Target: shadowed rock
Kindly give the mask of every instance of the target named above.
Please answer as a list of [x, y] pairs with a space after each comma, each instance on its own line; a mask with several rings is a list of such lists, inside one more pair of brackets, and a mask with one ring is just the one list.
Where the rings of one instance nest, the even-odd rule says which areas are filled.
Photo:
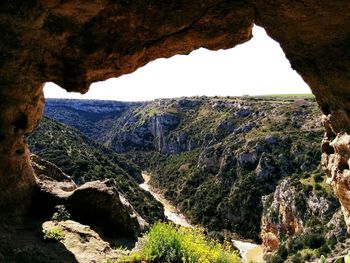
[[68, 210], [69, 210], [74, 218], [81, 222], [102, 226], [102, 227], [108, 235], [135, 236], [141, 231], [146, 229], [147, 224], [137, 213], [127, 201], [112, 185], [108, 180], [103, 182], [97, 181], [85, 183], [85, 184], [78, 188], [68, 197], [66, 202]]
[[84, 223], [91, 224], [101, 227], [107, 235], [114, 236], [136, 237], [142, 231], [146, 230], [148, 225], [134, 209], [125, 198], [113, 185], [113, 181], [106, 180], [102, 182], [100, 181], [89, 182], [79, 187], [55, 165], [38, 157], [33, 155], [32, 158], [32, 163], [37, 175], [37, 184], [38, 190], [36, 196], [36, 202], [35, 210], [43, 216], [47, 218], [53, 214], [55, 206], [64, 204], [75, 220]]

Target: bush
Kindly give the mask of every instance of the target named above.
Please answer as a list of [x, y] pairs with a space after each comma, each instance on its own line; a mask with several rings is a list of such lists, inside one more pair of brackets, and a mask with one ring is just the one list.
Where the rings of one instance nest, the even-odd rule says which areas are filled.
[[309, 173], [305, 173], [300, 176], [302, 177], [300, 178], [305, 179], [310, 177], [310, 174]]
[[43, 239], [46, 240], [50, 240], [59, 241], [65, 238], [65, 234], [64, 233], [60, 228], [56, 227], [48, 230], [43, 230], [43, 235], [44, 233]]
[[175, 263], [180, 262], [186, 263], [193, 262], [199, 263], [203, 262], [220, 263], [229, 263], [240, 262], [240, 259], [237, 253], [233, 249], [231, 245], [227, 242], [223, 245], [213, 240], [206, 237], [201, 231], [190, 228], [178, 227], [170, 223], [156, 223], [145, 237], [145, 242], [141, 246], [141, 250], [132, 254], [127, 258], [121, 259], [121, 262], [134, 262], [136, 257], [146, 261]]
[[322, 186], [318, 183], [316, 183], [315, 186], [315, 190], [319, 191], [322, 190]]
[[52, 217], [52, 221], [62, 221], [69, 220], [71, 217], [70, 213], [67, 211], [64, 205], [58, 205], [55, 207], [57, 210], [58, 211], [54, 213]]
[[317, 183], [319, 183], [323, 181], [323, 179], [322, 174], [318, 173], [314, 175], [314, 181]]
[[325, 239], [321, 234], [317, 233], [313, 233], [306, 236], [304, 242], [305, 242], [305, 246], [313, 249], [318, 248], [319, 248], [326, 243]]
[[268, 262], [275, 263], [283, 263], [286, 261], [278, 254], [276, 254], [272, 256], [268, 259]]

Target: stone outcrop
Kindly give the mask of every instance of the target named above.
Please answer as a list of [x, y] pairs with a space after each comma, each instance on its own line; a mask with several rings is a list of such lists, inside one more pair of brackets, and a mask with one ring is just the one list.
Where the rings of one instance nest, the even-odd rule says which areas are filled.
[[36, 175], [37, 179], [37, 183], [42, 192], [45, 192], [60, 199], [61, 198], [65, 198], [69, 196], [71, 192], [75, 190], [77, 186], [71, 178], [67, 175], [58, 167], [52, 163], [41, 158], [36, 155], [32, 154], [31, 157], [32, 166]]
[[325, 195], [317, 192], [304, 185], [300, 184], [299, 179], [287, 178], [281, 181], [277, 187], [273, 195], [263, 197], [264, 212], [262, 217], [261, 226], [261, 236], [265, 252], [270, 253], [279, 250], [281, 242], [287, 243], [288, 239], [292, 240], [295, 236], [307, 234], [310, 229], [317, 232], [315, 229], [321, 225], [326, 229], [325, 236], [329, 240], [333, 235], [338, 238], [344, 234], [343, 220], [339, 215], [339, 205], [331, 199], [327, 199]]
[[116, 250], [113, 249], [110, 244], [102, 239], [101, 236], [88, 226], [79, 223], [71, 220], [56, 222], [52, 221], [48, 221], [43, 223], [43, 231], [55, 231], [59, 230], [62, 234], [62, 240], [58, 240], [66, 247], [64, 248], [71, 252], [79, 263], [104, 262], [108, 262], [108, 260], [117, 260], [118, 256], [119, 256]]
[[36, 155], [32, 154], [31, 157], [31, 163], [35, 174], [36, 182], [36, 190], [34, 193], [34, 201], [33, 208], [35, 213], [44, 217], [45, 218], [50, 218], [55, 210], [55, 206], [58, 205], [63, 204], [65, 201], [77, 187], [77, 186], [69, 176], [64, 173], [61, 169], [52, 163], [40, 158]]
[[110, 146], [118, 152], [125, 152], [135, 150], [155, 150], [164, 153], [177, 153], [186, 148], [187, 148], [186, 135], [179, 133], [177, 138], [169, 139], [167, 135], [169, 131], [177, 126], [179, 122], [179, 118], [175, 115], [164, 113], [157, 113], [153, 116], [129, 116], [121, 120], [126, 120], [125, 126], [129, 128], [131, 127], [135, 127], [133, 130], [117, 131], [118, 135], [112, 135]]
[[303, 222], [300, 213], [303, 213], [296, 207], [297, 197], [297, 193], [295, 189], [289, 185], [291, 180], [284, 179], [280, 185], [276, 189], [273, 196], [273, 200], [271, 204], [267, 205], [266, 197], [263, 198], [264, 207], [268, 206], [267, 210], [264, 214], [262, 218], [261, 229], [261, 236], [263, 243], [265, 252], [271, 252], [277, 250], [279, 246], [280, 240], [280, 233], [283, 232], [288, 235], [292, 235], [300, 231], [303, 227]]
[[34, 210], [37, 214], [41, 214], [46, 219], [51, 217], [57, 205], [65, 205], [67, 209], [75, 220], [85, 223], [101, 227], [107, 235], [114, 236], [120, 236], [135, 237], [142, 231], [146, 230], [148, 223], [138, 214], [121, 193], [119, 193], [113, 185], [113, 181], [105, 180], [104, 182], [96, 181], [86, 183], [79, 187], [55, 165], [34, 155], [32, 157], [32, 164], [35, 170], [38, 190], [35, 195], [36, 199]]
[[329, 183], [333, 186], [334, 191], [340, 202], [346, 223], [348, 227], [348, 232], [350, 232], [350, 174], [349, 165], [350, 161], [348, 157], [350, 153], [350, 136], [346, 133], [339, 133], [336, 137], [332, 139], [328, 138], [329, 134], [326, 132], [322, 147], [323, 152], [322, 155], [322, 162], [323, 168], [329, 177], [328, 179]]
[[86, 183], [78, 188], [67, 198], [66, 203], [67, 208], [71, 213], [79, 222], [102, 226], [107, 235], [111, 235], [131, 237], [136, 237], [142, 230], [146, 230], [148, 225], [138, 214], [127, 201], [108, 181], [103, 182], [97, 181]]
[[335, 145], [348, 145], [346, 138], [350, 130], [349, 98], [350, 74], [349, 49], [350, 29], [347, 15], [350, 10], [350, 3], [338, 0], [332, 1], [241, 0], [235, 1], [203, 0], [181, 1], [83, 1], [69, 1], [37, 0], [33, 1], [5, 0], [0, 3], [0, 29], [2, 33], [0, 65], [0, 96], [1, 100], [0, 113], [0, 211], [21, 211], [28, 204], [35, 182], [29, 159], [29, 151], [23, 139], [24, 134], [32, 131], [40, 119], [44, 102], [42, 90], [44, 82], [53, 81], [68, 91], [86, 92], [92, 82], [133, 72], [138, 68], [159, 57], [169, 57], [176, 54], [186, 54], [197, 48], [204, 47], [214, 50], [233, 47], [250, 39], [253, 23], [263, 26], [271, 37], [279, 42], [293, 68], [299, 73], [312, 89], [324, 115], [324, 122], [327, 130], [323, 144], [324, 156], [322, 160], [349, 223], [350, 200], [348, 183], [348, 167], [342, 164], [348, 162], [349, 150]]

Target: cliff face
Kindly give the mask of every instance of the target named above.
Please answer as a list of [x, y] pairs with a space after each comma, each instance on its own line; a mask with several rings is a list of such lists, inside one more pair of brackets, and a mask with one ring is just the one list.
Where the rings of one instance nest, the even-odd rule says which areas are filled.
[[162, 153], [174, 153], [179, 152], [183, 150], [181, 146], [183, 143], [181, 140], [180, 136], [171, 140], [165, 136], [170, 130], [178, 125], [179, 121], [178, 117], [170, 114], [159, 114], [152, 116], [143, 123], [137, 123], [137, 121], [141, 121], [136, 117], [136, 123], [129, 119], [125, 119], [127, 123], [127, 125], [136, 126], [137, 128], [130, 131], [120, 131], [117, 135], [111, 134], [112, 137], [109, 146], [119, 152], [125, 152], [133, 150], [154, 150], [158, 151]]
[[29, 164], [29, 153], [23, 138], [24, 134], [31, 131], [37, 124], [41, 116], [43, 105], [42, 84], [47, 81], [53, 81], [69, 91], [86, 92], [91, 82], [102, 80], [131, 72], [157, 58], [187, 53], [200, 47], [205, 47], [214, 50], [233, 47], [250, 39], [253, 22], [263, 26], [269, 35], [280, 43], [292, 66], [310, 86], [324, 115], [323, 120], [327, 130], [323, 144], [323, 166], [342, 205], [347, 222], [349, 222], [350, 203], [348, 177], [349, 170], [347, 165], [349, 153], [347, 135], [350, 131], [349, 102], [350, 87], [349, 37], [350, 28], [347, 15], [350, 10], [350, 3], [338, 0], [334, 1], [323, 1], [248, 0], [234, 1], [200, 0], [184, 1], [78, 1], [61, 2], [48, 0], [21, 1], [17, 0], [5, 0], [0, 3], [0, 28], [2, 33], [0, 65], [0, 95], [1, 99], [0, 128], [1, 147], [0, 152], [0, 207], [4, 208], [8, 205], [20, 208], [19, 204], [24, 204], [34, 184], [33, 173]]
[[274, 251], [278, 249], [280, 244], [279, 236], [279, 232], [283, 232], [282, 231], [288, 235], [292, 235], [300, 231], [303, 227], [303, 223], [299, 214], [303, 211], [299, 211], [296, 206], [296, 194], [294, 188], [287, 187], [290, 182], [289, 180], [284, 180], [276, 189], [273, 196], [273, 201], [269, 208], [268, 216], [263, 216], [261, 225], [262, 229], [261, 235], [265, 249], [265, 252], [270, 252]]
[[[317, 173], [309, 177], [301, 179], [295, 176], [290, 178], [284, 179], [279, 183], [274, 193], [263, 197], [263, 202], [264, 210], [261, 223], [261, 237], [268, 262], [283, 262], [288, 259], [292, 261], [297, 260], [301, 262], [317, 259], [321, 255], [337, 256], [342, 255], [345, 248], [337, 252], [337, 247], [344, 245], [347, 238], [345, 222], [343, 218], [339, 216], [340, 208], [339, 204], [330, 193], [330, 187], [326, 186], [323, 181], [315, 184], [313, 180], [318, 181]], [[333, 254], [329, 254], [331, 250]]]

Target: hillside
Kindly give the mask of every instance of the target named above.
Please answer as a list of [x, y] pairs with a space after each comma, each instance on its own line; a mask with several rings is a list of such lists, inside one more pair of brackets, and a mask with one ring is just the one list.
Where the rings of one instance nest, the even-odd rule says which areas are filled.
[[115, 180], [117, 189], [124, 194], [139, 214], [148, 222], [153, 222], [159, 219], [163, 218], [163, 208], [149, 193], [141, 189], [137, 183], [140, 179], [140, 170], [134, 165], [121, 156], [97, 143], [94, 142], [74, 129], [68, 126], [47, 118], [43, 118], [39, 126], [27, 139], [32, 152], [60, 167], [66, 174], [70, 175], [75, 182], [79, 185], [89, 181], [106, 179], [106, 178]]
[[47, 99], [45, 107], [45, 116], [56, 120], [60, 122], [74, 127], [85, 134], [85, 135], [94, 140], [101, 141], [105, 141], [105, 135], [113, 124], [115, 119], [119, 118], [123, 113], [133, 108], [141, 105], [141, 103], [133, 102], [104, 101], [86, 100], [59, 99]]

